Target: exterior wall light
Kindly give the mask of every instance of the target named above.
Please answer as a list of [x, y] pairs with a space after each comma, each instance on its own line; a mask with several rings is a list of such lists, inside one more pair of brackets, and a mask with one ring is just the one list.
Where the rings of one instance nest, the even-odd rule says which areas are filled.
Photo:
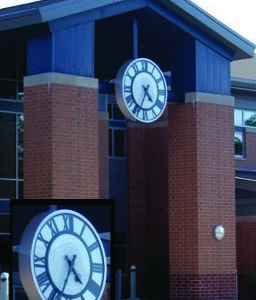
[[223, 240], [225, 233], [224, 227], [221, 225], [216, 225], [214, 228], [213, 233], [214, 231], [214, 237], [217, 238], [215, 239], [219, 241]]

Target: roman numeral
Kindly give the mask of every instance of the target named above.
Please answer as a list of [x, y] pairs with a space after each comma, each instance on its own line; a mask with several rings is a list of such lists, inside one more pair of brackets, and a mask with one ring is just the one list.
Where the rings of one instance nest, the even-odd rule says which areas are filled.
[[37, 280], [38, 284], [39, 285], [41, 290], [43, 291], [41, 292], [45, 292], [49, 286], [50, 284], [49, 278], [48, 277], [47, 272], [45, 272], [41, 273], [41, 274], [37, 276]]
[[131, 106], [134, 102], [132, 95], [128, 95], [130, 96], [126, 97], [126, 101], [128, 106], [131, 107]]
[[95, 250], [97, 247], [98, 249], [98, 245], [96, 241], [95, 243], [94, 243], [88, 247], [88, 250], [91, 252]]
[[95, 282], [92, 280], [91, 279], [88, 285], [87, 284], [87, 289], [95, 296], [97, 296], [98, 295], [100, 290], [100, 286]]
[[164, 104], [163, 102], [162, 102], [158, 99], [156, 102], [156, 106], [161, 110], [163, 108]]
[[132, 93], [132, 89], [131, 85], [125, 85], [124, 88], [124, 92], [127, 93]]
[[161, 77], [157, 79], [156, 80], [156, 81], [158, 84], [163, 81], [163, 78]]
[[[55, 290], [53, 289], [48, 298], [48, 300], [57, 300], [61, 299], [61, 295]], [[67, 298], [65, 297], [66, 300], [70, 299], [71, 298]]]
[[59, 230], [56, 223], [54, 219], [50, 219], [47, 223], [47, 224], [51, 231], [52, 237], [54, 237], [59, 231]]
[[132, 69], [133, 68], [135, 73], [137, 73], [139, 70], [137, 64], [136, 63], [132, 65]]
[[166, 95], [166, 91], [164, 90], [159, 90], [159, 96], [165, 96]]
[[148, 116], [147, 111], [143, 110], [143, 118], [144, 120], [148, 120]]
[[45, 247], [47, 248], [49, 244], [49, 241], [45, 240], [45, 239], [42, 234], [41, 232], [38, 236], [38, 240], [39, 240], [44, 243]]
[[137, 116], [138, 116], [140, 111], [140, 107], [136, 104], [134, 108], [133, 109], [133, 113]]
[[92, 266], [92, 272], [99, 273], [103, 273], [103, 265], [98, 263], [93, 263]]
[[148, 72], [148, 62], [143, 60], [142, 62], [141, 60], [142, 66], [142, 71], [147, 72]]
[[86, 224], [84, 223], [80, 233], [80, 236], [82, 236], [86, 227]]
[[36, 255], [34, 257], [34, 267], [41, 268], [45, 268], [46, 266], [46, 260], [45, 256], [41, 257], [40, 257]]
[[73, 231], [74, 229], [74, 223], [73, 216], [68, 214], [64, 215], [63, 214], [64, 227], [64, 231]]

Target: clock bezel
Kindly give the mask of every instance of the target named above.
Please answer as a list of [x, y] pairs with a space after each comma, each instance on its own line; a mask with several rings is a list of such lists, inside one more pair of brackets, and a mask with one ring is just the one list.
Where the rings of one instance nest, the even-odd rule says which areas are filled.
[[[67, 209], [63, 209], [48, 213], [50, 212], [43, 213], [37, 216], [30, 222], [26, 228], [22, 237], [20, 246], [19, 263], [20, 275], [22, 283], [26, 292], [30, 299], [37, 300], [46, 299], [39, 285], [35, 272], [34, 258], [36, 243], [38, 241], [38, 237], [41, 231], [50, 219], [54, 218], [59, 215], [70, 214], [79, 219], [89, 227], [90, 231], [93, 235], [97, 243], [101, 253], [102, 263], [103, 268], [101, 284], [99, 285], [100, 289], [96, 299], [100, 299], [104, 291], [106, 283], [107, 269], [106, 259], [105, 252], [103, 245], [99, 236], [96, 230], [92, 224], [89, 220], [79, 213], [75, 211]], [[45, 255], [48, 255], [49, 249], [51, 247], [51, 243], [59, 236], [69, 233], [73, 236], [76, 236], [76, 233], [72, 231], [67, 231], [61, 230], [56, 236], [51, 238], [49, 241], [48, 249], [45, 250]], [[51, 274], [47, 274], [52, 288], [56, 291], [60, 291], [52, 281]], [[86, 288], [90, 282], [92, 274], [92, 269], [90, 273], [89, 279], [85, 286], [81, 291], [86, 291]], [[81, 243], [85, 241], [81, 238], [77, 237]], [[49, 268], [46, 261], [46, 269], [49, 270]], [[67, 293], [68, 297], [70, 297]], [[76, 294], [79, 295], [80, 293]]]

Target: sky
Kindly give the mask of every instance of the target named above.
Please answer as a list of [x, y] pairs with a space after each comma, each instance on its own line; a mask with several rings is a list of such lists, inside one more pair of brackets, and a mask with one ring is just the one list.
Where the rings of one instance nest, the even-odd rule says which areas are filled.
[[[256, 23], [255, 18], [256, 4], [256, 0], [191, 0], [198, 5], [218, 19], [225, 24], [250, 41], [256, 44]], [[30, 2], [39, 1], [37, 0], [0, 0], [0, 9], [6, 7]]]

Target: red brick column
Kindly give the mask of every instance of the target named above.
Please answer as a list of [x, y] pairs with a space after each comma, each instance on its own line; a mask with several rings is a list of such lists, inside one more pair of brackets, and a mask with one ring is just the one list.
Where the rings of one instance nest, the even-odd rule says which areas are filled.
[[[169, 105], [169, 148], [168, 152], [169, 166], [169, 244], [170, 266], [170, 299], [236, 299], [236, 244], [235, 221], [235, 197], [233, 127], [233, 97], [199, 93], [191, 93], [186, 95], [186, 104]], [[226, 231], [224, 241], [216, 241], [213, 235], [213, 227], [218, 224], [223, 225]]]
[[167, 119], [161, 121], [146, 125], [135, 123], [128, 124], [128, 158], [128, 190], [129, 232], [129, 264], [137, 266], [137, 281], [138, 297], [145, 298], [165, 299], [168, 294], [168, 211], [168, 166], [167, 149], [168, 142], [167, 138], [168, 126]]
[[101, 199], [105, 199], [109, 198], [109, 139], [108, 141], [109, 135], [108, 136], [109, 126], [109, 117], [107, 112], [99, 112], [99, 166], [99, 198]]
[[256, 217], [237, 217], [237, 258], [238, 280], [238, 295], [240, 299], [252, 300], [256, 298]]
[[98, 83], [97, 79], [56, 73], [48, 73], [26, 77], [24, 82], [25, 88], [24, 115], [25, 128], [24, 133], [24, 198], [94, 198], [99, 196], [99, 140], [98, 129], [99, 125], [98, 114]]

